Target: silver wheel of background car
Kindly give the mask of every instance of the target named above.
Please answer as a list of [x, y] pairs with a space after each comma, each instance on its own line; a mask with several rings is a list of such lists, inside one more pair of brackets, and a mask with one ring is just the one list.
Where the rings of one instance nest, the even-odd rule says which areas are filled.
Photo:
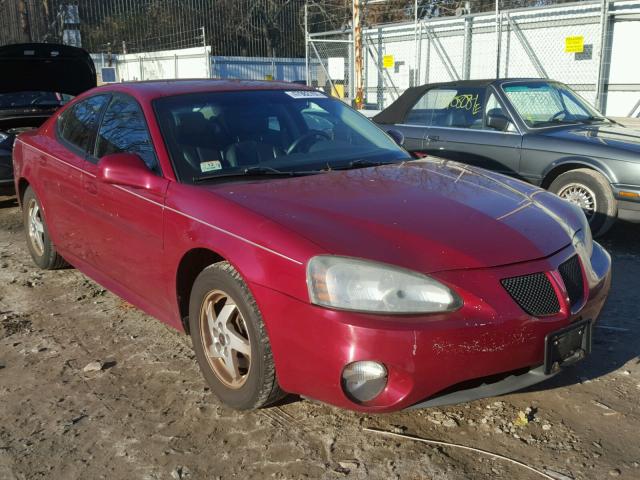
[[220, 290], [213, 290], [207, 295], [202, 303], [200, 315], [200, 336], [208, 362], [217, 378], [226, 386], [233, 389], [237, 389], [243, 386], [247, 379], [251, 364], [251, 338], [244, 319], [234, 300], [226, 293]]
[[562, 188], [558, 193], [558, 196], [575, 204], [582, 208], [585, 213], [587, 220], [591, 220], [597, 210], [597, 202], [595, 193], [585, 185], [578, 183], [570, 183]]
[[43, 255], [44, 251], [45, 237], [44, 225], [41, 214], [40, 208], [35, 198], [32, 198], [27, 205], [28, 225], [28, 235], [33, 248], [37, 255]]

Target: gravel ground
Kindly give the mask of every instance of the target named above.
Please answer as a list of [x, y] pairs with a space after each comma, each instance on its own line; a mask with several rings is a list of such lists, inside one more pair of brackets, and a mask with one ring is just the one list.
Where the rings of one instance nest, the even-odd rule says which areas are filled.
[[544, 477], [508, 462], [449, 447], [435, 446], [364, 431], [366, 427], [480, 448], [511, 457], [545, 472], [554, 479], [640, 479], [640, 332], [637, 283], [640, 272], [640, 226], [619, 223], [603, 242], [614, 258], [613, 290], [596, 330], [594, 353], [585, 361], [548, 382], [523, 392], [452, 407], [370, 416], [294, 398], [278, 407], [240, 414], [220, 406], [198, 373], [189, 339], [136, 310], [74, 270], [43, 272], [34, 267], [25, 247], [19, 209], [11, 198], [0, 198], [0, 479], [252, 479], [343, 478], [366, 479], [539, 479]]

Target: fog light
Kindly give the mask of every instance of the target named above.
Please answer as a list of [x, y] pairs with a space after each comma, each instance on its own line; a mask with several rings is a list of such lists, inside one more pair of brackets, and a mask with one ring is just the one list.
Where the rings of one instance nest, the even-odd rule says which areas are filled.
[[349, 364], [345, 367], [342, 374], [342, 386], [344, 391], [350, 398], [359, 402], [367, 402], [378, 396], [384, 389], [387, 383], [387, 370], [383, 364], [373, 361], [360, 361]]

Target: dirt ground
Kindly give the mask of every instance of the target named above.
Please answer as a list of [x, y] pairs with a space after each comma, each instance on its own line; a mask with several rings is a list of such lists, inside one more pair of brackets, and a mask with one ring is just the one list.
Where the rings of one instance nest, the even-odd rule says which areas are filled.
[[[554, 479], [640, 479], [640, 309], [638, 305], [640, 274], [640, 226], [620, 224], [602, 241], [614, 258], [613, 290], [596, 330], [594, 353], [585, 361], [549, 382], [520, 393], [451, 407], [373, 416], [350, 412], [296, 398], [280, 406], [251, 413], [237, 413], [220, 406], [200, 376], [190, 345], [190, 340], [126, 304], [73, 269], [45, 273], [34, 268], [25, 247], [20, 212], [12, 199], [0, 197], [0, 480], [37, 479], [296, 479], [301, 478], [354, 479], [537, 479], [545, 477], [500, 460], [449, 447], [439, 447], [363, 431], [367, 427], [472, 446], [511, 457], [543, 471]], [[103, 369], [86, 373], [83, 368], [93, 361], [101, 361]]]

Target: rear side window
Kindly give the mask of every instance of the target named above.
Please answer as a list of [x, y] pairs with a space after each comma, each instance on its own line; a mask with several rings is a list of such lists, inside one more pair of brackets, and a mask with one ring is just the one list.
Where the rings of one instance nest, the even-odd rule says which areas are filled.
[[59, 122], [59, 134], [64, 140], [85, 152], [92, 153], [96, 130], [100, 115], [109, 98], [109, 95], [99, 95], [89, 98], [78, 103], [62, 114]]
[[137, 154], [151, 170], [159, 173], [159, 166], [147, 127], [144, 115], [139, 105], [133, 98], [119, 95], [113, 97], [104, 115], [98, 134], [96, 146], [96, 156], [100, 158], [108, 154], [125, 152]]
[[471, 128], [481, 129], [483, 125], [483, 107], [485, 98], [486, 88], [482, 87], [444, 87], [429, 90], [421, 97], [408, 114], [405, 122], [409, 124], [436, 127]]

